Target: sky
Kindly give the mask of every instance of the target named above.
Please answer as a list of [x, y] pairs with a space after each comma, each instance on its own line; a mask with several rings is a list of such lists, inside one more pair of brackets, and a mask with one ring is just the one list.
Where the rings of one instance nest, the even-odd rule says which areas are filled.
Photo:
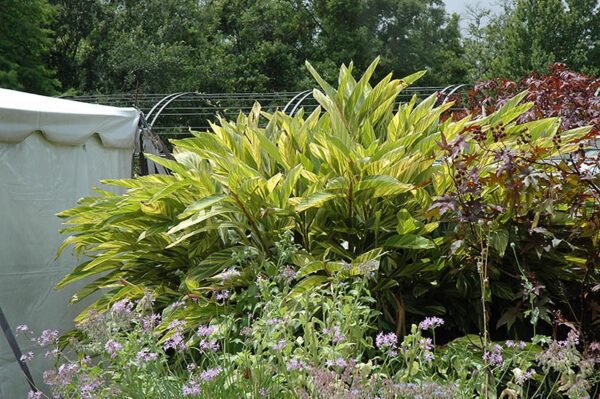
[[483, 8], [494, 8], [498, 2], [495, 0], [444, 0], [447, 9], [450, 13], [454, 12], [462, 16], [466, 15], [465, 14], [465, 10], [467, 5], [475, 6], [479, 6]]
[[466, 8], [469, 6], [477, 7], [487, 9], [491, 9], [494, 11], [499, 11], [499, 5], [498, 7], [499, 0], [444, 0], [446, 8], [449, 13], [456, 13], [461, 16], [460, 21], [461, 30], [466, 29], [468, 16]]

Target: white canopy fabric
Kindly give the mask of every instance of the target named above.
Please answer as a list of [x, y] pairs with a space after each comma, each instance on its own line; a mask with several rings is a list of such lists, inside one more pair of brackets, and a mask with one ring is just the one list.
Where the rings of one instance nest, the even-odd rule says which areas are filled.
[[15, 143], [21, 142], [34, 132], [41, 131], [49, 142], [71, 145], [82, 145], [94, 134], [98, 135], [104, 147], [111, 148], [133, 148], [134, 135], [138, 122], [138, 111], [133, 108], [119, 108], [79, 102], [37, 95], [4, 89], [0, 89], [0, 141], [4, 142]]
[[[68, 305], [75, 287], [55, 291], [54, 286], [79, 262], [67, 251], [55, 261], [56, 251], [65, 237], [60, 235], [61, 220], [56, 217], [56, 213], [74, 206], [79, 198], [93, 194], [92, 188], [100, 185], [99, 180], [130, 177], [132, 158], [139, 116], [138, 111], [132, 108], [116, 108], [59, 99], [0, 89], [0, 304], [13, 330], [17, 325], [26, 324], [39, 335], [45, 329], [54, 329], [65, 332], [72, 328], [72, 319], [82, 308]], [[0, 398], [15, 399], [26, 398], [28, 386], [5, 338], [0, 331]], [[44, 359], [38, 347], [38, 356], [29, 364], [35, 381], [41, 387], [41, 372], [51, 366], [52, 359]], [[26, 337], [17, 337], [23, 352], [35, 351], [35, 345]]]

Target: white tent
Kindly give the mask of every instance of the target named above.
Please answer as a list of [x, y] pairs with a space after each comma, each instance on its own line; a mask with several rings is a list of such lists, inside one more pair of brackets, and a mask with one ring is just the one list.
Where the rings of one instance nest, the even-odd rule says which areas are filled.
[[[58, 329], [64, 331], [72, 326], [71, 321], [78, 310], [67, 304], [74, 290], [54, 290], [54, 285], [77, 264], [77, 260], [66, 253], [55, 261], [56, 252], [63, 239], [59, 234], [61, 222], [55, 215], [62, 210], [73, 207], [79, 198], [92, 194], [92, 188], [100, 185], [99, 180], [107, 178], [122, 178], [131, 176], [134, 143], [138, 127], [139, 112], [133, 108], [117, 108], [65, 100], [0, 89], [0, 304], [13, 330], [18, 324], [27, 324], [39, 334], [43, 329]], [[25, 398], [28, 387], [4, 335], [0, 332], [0, 398], [12, 399]], [[36, 383], [41, 386], [41, 370], [49, 364], [35, 358], [30, 366]], [[19, 340], [23, 353], [31, 350], [33, 345], [21, 336]]]

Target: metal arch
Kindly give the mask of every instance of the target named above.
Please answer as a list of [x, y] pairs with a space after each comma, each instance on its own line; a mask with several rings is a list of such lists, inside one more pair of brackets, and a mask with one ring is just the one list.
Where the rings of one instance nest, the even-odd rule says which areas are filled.
[[150, 110], [147, 115], [146, 115], [148, 119], [150, 118], [152, 114], [155, 110], [162, 102], [167, 100], [179, 94], [181, 94], [181, 92], [177, 93], [172, 93], [165, 96], [158, 101]]
[[[200, 96], [201, 94], [197, 92], [181, 92], [171, 96], [161, 107], [150, 123], [150, 127], [152, 128], [154, 124], [160, 115], [163, 110], [171, 103], [178, 98], [187, 95], [196, 95]], [[161, 100], [162, 101], [165, 99]]]
[[455, 87], [447, 94], [445, 100], [444, 98], [443, 104], [447, 102], [448, 99], [456, 92], [463, 87], [465, 87], [470, 86], [467, 84], [458, 84], [460, 85], [455, 85]]
[[[288, 108], [292, 106], [294, 103], [299, 97], [308, 93], [312, 93], [312, 90], [307, 90], [300, 92], [297, 94], [287, 103], [282, 112], [285, 113], [287, 113]], [[294, 109], [291, 114], [291, 116], [296, 108], [295, 106]], [[306, 98], [304, 97], [300, 102], [304, 100]]]
[[456, 85], [449, 85], [445, 87], [438, 93], [445, 95], [447, 90], [449, 90], [455, 86]]
[[307, 90], [306, 94], [299, 99], [293, 109], [291, 110], [290, 115], [292, 117], [298, 108], [307, 97], [311, 95], [313, 91], [311, 90]]
[[443, 105], [447, 101], [449, 94], [446, 93], [449, 92], [453, 90], [456, 85], [450, 85], [445, 87], [438, 93], [444, 95], [444, 99], [442, 103]]

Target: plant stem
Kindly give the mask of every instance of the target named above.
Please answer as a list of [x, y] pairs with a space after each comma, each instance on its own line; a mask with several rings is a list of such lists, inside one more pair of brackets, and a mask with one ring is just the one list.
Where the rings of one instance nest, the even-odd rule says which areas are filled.
[[[484, 354], [488, 347], [489, 336], [488, 327], [488, 317], [487, 313], [486, 300], [488, 284], [487, 265], [488, 261], [489, 239], [489, 233], [485, 239], [485, 246], [484, 243], [483, 234], [479, 234], [480, 241], [481, 257], [478, 263], [478, 271], [480, 276], [481, 292], [481, 297], [483, 329], [483, 348]], [[491, 373], [489, 366], [488, 361], [484, 359], [486, 367], [485, 368], [484, 391], [484, 397], [489, 399], [490, 372]]]

